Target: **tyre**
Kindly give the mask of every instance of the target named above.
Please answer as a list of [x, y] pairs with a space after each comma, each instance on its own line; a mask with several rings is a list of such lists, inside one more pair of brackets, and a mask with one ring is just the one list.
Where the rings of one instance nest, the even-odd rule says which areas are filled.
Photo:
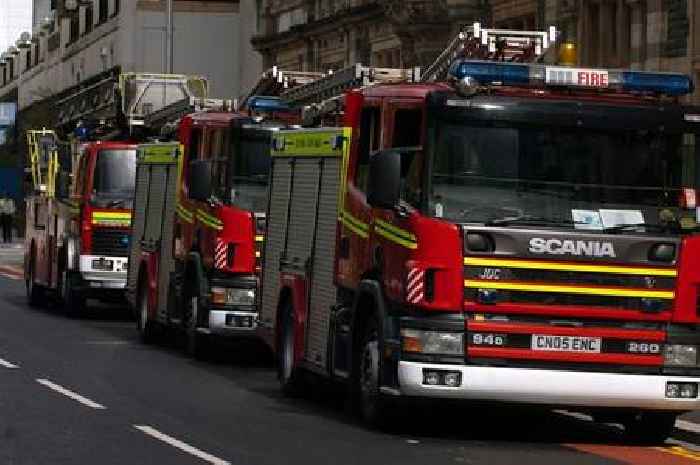
[[664, 412], [644, 411], [633, 415], [623, 421], [626, 436], [634, 443], [648, 445], [656, 445], [663, 444], [666, 439], [670, 437], [674, 429], [677, 415], [672, 412]]
[[65, 270], [61, 273], [60, 296], [63, 310], [66, 315], [76, 318], [81, 317], [84, 313], [86, 301], [84, 295], [77, 290], [79, 283], [79, 277], [67, 270]]
[[359, 370], [356, 378], [357, 386], [355, 390], [359, 396], [359, 407], [363, 420], [371, 426], [383, 428], [389, 425], [392, 415], [388, 399], [380, 391], [381, 380], [380, 370], [379, 327], [376, 318], [372, 316], [366, 322], [362, 330], [360, 347], [356, 354], [359, 358]]
[[148, 294], [146, 286], [142, 283], [139, 287], [137, 297], [136, 309], [137, 313], [137, 326], [141, 341], [146, 344], [150, 344], [154, 342], [156, 338], [156, 323], [149, 318], [149, 313]]
[[35, 307], [40, 307], [44, 305], [45, 296], [43, 288], [35, 283], [35, 256], [32, 254], [27, 272], [25, 276], [25, 282], [27, 301], [30, 306]]
[[291, 397], [299, 397], [303, 392], [302, 376], [295, 364], [295, 333], [293, 313], [293, 307], [291, 302], [286, 302], [283, 306], [279, 319], [279, 339], [277, 345], [277, 371], [278, 379], [282, 393], [286, 396]]
[[200, 334], [197, 330], [200, 304], [199, 303], [199, 297], [195, 293], [190, 291], [185, 293], [183, 304], [183, 316], [182, 321], [184, 337], [184, 346], [185, 350], [188, 355], [197, 359], [204, 359], [206, 356], [206, 340], [204, 335]]

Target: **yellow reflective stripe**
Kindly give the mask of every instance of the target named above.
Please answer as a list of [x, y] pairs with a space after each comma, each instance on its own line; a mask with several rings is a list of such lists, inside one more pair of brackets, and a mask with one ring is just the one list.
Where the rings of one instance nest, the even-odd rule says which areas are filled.
[[380, 219], [376, 219], [374, 227], [375, 232], [386, 239], [397, 244], [412, 250], [417, 248], [417, 243], [415, 237], [412, 233], [396, 227]]
[[92, 224], [109, 224], [124, 225], [128, 226], [131, 222], [132, 215], [128, 212], [93, 212], [92, 217]]
[[369, 234], [369, 225], [365, 223], [346, 211], [341, 211], [340, 221], [350, 230], [359, 236], [364, 239], [368, 238]]
[[155, 144], [153, 145], [145, 144], [139, 147], [139, 161], [142, 163], [173, 163], [177, 162], [179, 144], [168, 143], [170, 144]]
[[586, 294], [621, 297], [634, 297], [664, 299], [674, 299], [675, 295], [673, 291], [664, 291], [633, 289], [610, 288], [602, 287], [584, 287], [574, 286], [541, 284], [519, 283], [496, 281], [464, 280], [464, 286], [469, 288], [507, 290], [529, 292], [544, 292], [559, 293]]
[[197, 210], [197, 219], [205, 225], [215, 229], [219, 230], [223, 229], [223, 224], [216, 218], [201, 210]]
[[177, 214], [184, 220], [189, 223], [193, 223], [194, 219], [194, 217], [193, 213], [187, 210], [183, 205], [178, 203], [176, 209]]
[[323, 130], [312, 129], [308, 130], [296, 131], [281, 131], [275, 134], [273, 139], [271, 155], [274, 157], [282, 157], [295, 156], [299, 157], [308, 156], [316, 156], [339, 157], [343, 155], [343, 147], [349, 144], [346, 142], [339, 146], [333, 145], [337, 138], [345, 135], [342, 129]]
[[367, 239], [369, 236], [369, 232], [360, 228], [343, 216], [340, 217], [341, 221], [345, 227], [359, 236], [364, 239]]
[[392, 233], [408, 241], [416, 242], [416, 237], [410, 232], [397, 227], [390, 223], [389, 223], [379, 218], [375, 220], [375, 224], [378, 225]]
[[678, 273], [676, 269], [666, 268], [644, 268], [616, 266], [585, 264], [559, 263], [544, 261], [500, 259], [469, 257], [464, 257], [464, 265], [471, 266], [479, 266], [530, 269], [584, 272], [622, 274], [652, 276], [676, 277]]
[[93, 212], [93, 219], [108, 220], [114, 220], [112, 219], [121, 220], [130, 220], [132, 215], [128, 212]]
[[262, 235], [256, 235], [255, 237], [255, 241], [258, 242], [263, 242], [264, 240], [264, 236]]
[[194, 219], [190, 212], [178, 205], [176, 211], [178, 215], [179, 216], [185, 221], [189, 223], [193, 223]]

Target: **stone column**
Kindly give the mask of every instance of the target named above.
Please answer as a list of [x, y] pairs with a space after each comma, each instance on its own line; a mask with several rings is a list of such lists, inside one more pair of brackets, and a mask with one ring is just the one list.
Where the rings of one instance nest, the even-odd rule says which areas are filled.
[[613, 13], [615, 5], [608, 1], [601, 1], [599, 5], [598, 16], [598, 49], [597, 66], [607, 67], [611, 65], [615, 45], [613, 40], [614, 38], [613, 28], [617, 26], [613, 22]]
[[645, 59], [646, 39], [646, 26], [644, 5], [637, 0], [626, 0], [631, 9], [630, 28], [630, 67], [637, 69], [642, 67]]
[[630, 57], [630, 26], [629, 9], [624, 0], [617, 0], [617, 8], [616, 23], [617, 34], [616, 36], [617, 66], [622, 67], [628, 66], [631, 60]]

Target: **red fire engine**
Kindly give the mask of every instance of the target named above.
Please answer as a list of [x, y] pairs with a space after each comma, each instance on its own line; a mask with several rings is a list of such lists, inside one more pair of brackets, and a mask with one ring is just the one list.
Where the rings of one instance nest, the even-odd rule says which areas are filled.
[[[690, 78], [677, 74], [573, 68], [545, 64], [542, 54], [554, 43], [554, 31], [517, 33], [474, 26], [454, 41], [417, 83], [379, 84], [347, 92], [344, 97], [344, 129], [327, 128], [281, 131], [274, 133], [259, 332], [277, 352], [280, 384], [285, 392], [299, 391], [306, 371], [348, 383], [368, 422], [382, 421], [393, 402], [417, 397], [558, 405], [590, 412], [595, 418], [622, 423], [633, 439], [661, 441], [671, 432], [677, 414], [698, 408], [700, 293], [697, 187], [700, 175], [696, 140], [700, 113], [679, 103], [679, 98], [693, 90]], [[318, 89], [334, 75], [312, 83]]]
[[[178, 143], [143, 144], [138, 163], [134, 226], [128, 282], [128, 297], [136, 311], [142, 339], [150, 343], [159, 327], [170, 327], [184, 332], [188, 353], [200, 357], [210, 335], [236, 338], [254, 336], [258, 313], [258, 292], [261, 250], [264, 239], [271, 134], [285, 125], [274, 121], [294, 119], [294, 114], [277, 99], [252, 96], [246, 102], [246, 111], [224, 111], [213, 106], [184, 115], [177, 123]], [[171, 115], [184, 113], [165, 108], [163, 112]]]
[[28, 301], [34, 305], [42, 303], [47, 294], [57, 297], [67, 313], [77, 315], [83, 309], [86, 299], [112, 300], [121, 298], [126, 284], [132, 203], [136, 163], [136, 141], [143, 137], [144, 118], [155, 111], [185, 97], [203, 97], [206, 93], [206, 80], [186, 76], [133, 73], [120, 75], [116, 69], [110, 71], [65, 92], [59, 99], [56, 125], [63, 137], [69, 136], [76, 125], [72, 143], [61, 143], [54, 131], [29, 131], [28, 136], [34, 193], [28, 197], [25, 257], [25, 275]]

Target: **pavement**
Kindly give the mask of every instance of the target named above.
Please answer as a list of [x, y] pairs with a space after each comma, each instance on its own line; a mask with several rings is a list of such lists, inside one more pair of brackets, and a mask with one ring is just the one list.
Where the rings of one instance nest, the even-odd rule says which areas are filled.
[[[402, 422], [385, 431], [371, 430], [346, 411], [341, 396], [331, 388], [320, 388], [297, 400], [281, 397], [270, 357], [261, 346], [218, 346], [206, 362], [188, 359], [170, 337], [155, 345], [142, 345], [127, 308], [94, 306], [83, 319], [70, 319], [54, 308], [29, 308], [25, 302], [23, 281], [12, 276], [0, 275], [0, 464], [213, 464], [258, 465], [307, 464], [410, 465], [414, 464], [565, 465], [679, 465], [700, 463], [700, 425], [696, 414], [680, 419], [676, 436], [663, 447], [633, 447], [625, 443], [619, 427], [596, 424], [586, 417], [572, 412], [439, 404], [405, 410]], [[0, 265], [7, 268], [21, 264], [21, 252], [0, 247]]]

